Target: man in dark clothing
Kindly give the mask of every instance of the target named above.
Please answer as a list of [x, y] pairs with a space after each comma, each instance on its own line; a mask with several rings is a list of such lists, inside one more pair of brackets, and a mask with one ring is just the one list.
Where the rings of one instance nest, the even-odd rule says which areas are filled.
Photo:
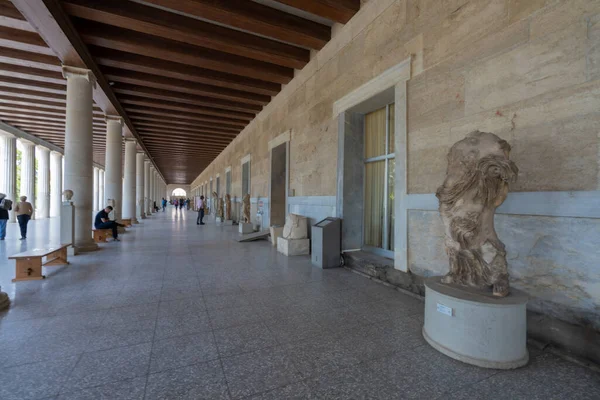
[[94, 223], [94, 227], [97, 229], [112, 229], [112, 233], [114, 241], [120, 241], [118, 238], [118, 226], [124, 227], [125, 226], [109, 219], [109, 213], [113, 210], [113, 206], [107, 206], [106, 208], [97, 213]]

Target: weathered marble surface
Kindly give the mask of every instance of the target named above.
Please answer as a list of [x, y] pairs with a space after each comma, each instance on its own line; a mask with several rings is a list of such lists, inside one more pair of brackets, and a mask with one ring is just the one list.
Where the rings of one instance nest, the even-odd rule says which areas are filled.
[[283, 234], [283, 238], [288, 239], [304, 239], [308, 238], [307, 218], [303, 216], [295, 214], [288, 214], [284, 227]]
[[[600, 219], [509, 215], [497, 214], [495, 218], [495, 226], [498, 234], [506, 244], [511, 286], [526, 291], [531, 297], [528, 308], [578, 325], [588, 325], [600, 330], [600, 253], [597, 248], [600, 241]], [[442, 275], [448, 272], [448, 263], [443, 248], [444, 227], [437, 212], [431, 211], [409, 210], [409, 268], [411, 272], [424, 276]]]

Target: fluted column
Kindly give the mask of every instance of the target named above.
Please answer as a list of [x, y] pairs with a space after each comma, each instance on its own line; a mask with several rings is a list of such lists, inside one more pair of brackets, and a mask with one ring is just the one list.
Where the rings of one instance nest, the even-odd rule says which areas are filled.
[[99, 187], [99, 170], [97, 167], [93, 167], [93, 210], [96, 211], [99, 209], [98, 195]]
[[99, 209], [103, 209], [106, 205], [105, 203], [104, 205], [105, 199], [104, 195], [105, 175], [104, 170], [100, 169], [99, 172], [98, 193], [98, 207]]
[[144, 178], [145, 168], [144, 164], [145, 154], [143, 153], [137, 153], [136, 156], [136, 215], [138, 219], [145, 219], [144, 198]]
[[123, 208], [123, 219], [131, 219], [131, 223], [137, 223], [136, 214], [136, 149], [137, 143], [133, 140], [126, 140], [125, 143], [124, 177]]
[[66, 130], [65, 141], [64, 187], [71, 190], [75, 193], [72, 199], [75, 207], [74, 235], [73, 244], [76, 253], [95, 250], [99, 246], [92, 240], [91, 229], [92, 225], [93, 191], [93, 100], [92, 96], [95, 83], [95, 78], [90, 70], [78, 68], [63, 66], [63, 75], [67, 80]]
[[[17, 197], [16, 176], [16, 137], [5, 135], [0, 135], [0, 139], [2, 142], [2, 152], [0, 161], [0, 165], [2, 177], [0, 192], [6, 194], [6, 197], [14, 202], [18, 201]], [[10, 211], [9, 215], [9, 219], [12, 223], [16, 221], [16, 213]]]
[[62, 203], [62, 197], [63, 157], [61, 153], [55, 152], [51, 152], [50, 177], [51, 188], [50, 191], [50, 217], [56, 217], [60, 216]]
[[104, 206], [108, 206], [112, 200], [113, 206], [113, 213], [115, 221], [121, 219], [122, 211], [122, 129], [123, 121], [121, 117], [107, 116], [106, 119], [107, 126], [106, 143], [105, 166]]
[[35, 203], [35, 147], [33, 143], [21, 140], [23, 148], [21, 160], [21, 178], [19, 196], [27, 196], [27, 201], [31, 203], [34, 210], [32, 217], [33, 220], [36, 214], [35, 211], [36, 206]]

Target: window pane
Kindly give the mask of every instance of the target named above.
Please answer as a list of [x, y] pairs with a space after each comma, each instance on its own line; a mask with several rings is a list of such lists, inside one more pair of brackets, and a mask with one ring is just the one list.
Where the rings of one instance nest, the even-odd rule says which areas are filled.
[[394, 192], [395, 166], [395, 159], [388, 159], [388, 205], [389, 219], [388, 242], [388, 250], [394, 250], [394, 227], [395, 223], [394, 202], [395, 197]]
[[381, 109], [365, 115], [365, 157], [370, 158], [383, 155], [385, 154], [386, 126], [386, 110], [385, 107]]
[[382, 238], [384, 215], [384, 207], [385, 161], [378, 161], [365, 164], [365, 206], [364, 210], [365, 220], [364, 234], [365, 236], [364, 245], [382, 248]]
[[395, 151], [394, 140], [395, 142], [395, 106], [392, 102], [389, 106], [388, 124], [389, 128], [389, 147], [388, 154], [394, 153]]

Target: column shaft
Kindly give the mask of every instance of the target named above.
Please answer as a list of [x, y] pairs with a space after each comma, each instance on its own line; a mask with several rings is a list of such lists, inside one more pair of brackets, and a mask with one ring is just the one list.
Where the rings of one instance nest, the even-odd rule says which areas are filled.
[[37, 192], [38, 196], [38, 213], [37, 218], [48, 218], [50, 210], [50, 151], [48, 148], [37, 146], [39, 155], [38, 166]]
[[135, 141], [128, 140], [125, 142], [124, 179], [123, 208], [123, 218], [131, 219], [132, 223], [137, 223], [136, 216], [136, 147], [137, 145]]
[[[0, 162], [2, 178], [2, 185], [0, 191], [5, 194], [7, 198], [15, 203], [18, 201], [17, 196], [17, 190], [16, 183], [17, 179], [16, 174], [16, 137], [0, 135], [0, 140], [3, 142], [2, 151]], [[9, 213], [9, 221], [14, 222], [16, 221], [16, 215], [14, 211]]]
[[144, 200], [144, 176], [145, 170], [144, 161], [145, 157], [144, 153], [137, 153], [136, 156], [136, 215], [138, 219], [145, 219]]
[[98, 208], [100, 209], [104, 208], [107, 204], [104, 204], [105, 200], [104, 194], [105, 176], [104, 170], [99, 169], [99, 174], [98, 195]]
[[21, 159], [21, 178], [19, 196], [27, 196], [27, 201], [32, 204], [34, 211], [32, 218], [34, 220], [36, 206], [35, 201], [35, 146], [31, 143], [22, 141], [23, 149]]
[[93, 169], [93, 210], [96, 211], [99, 209], [98, 200], [99, 173], [99, 169], [95, 166]]
[[149, 189], [149, 196], [150, 212], [154, 214], [154, 196], [155, 178], [154, 180], [155, 174], [155, 170], [153, 166], [150, 166], [150, 170]]
[[150, 210], [149, 194], [150, 184], [149, 182], [150, 178], [150, 161], [146, 160], [144, 162], [144, 206], [145, 214], [148, 215], [151, 213]]
[[94, 251], [98, 246], [92, 239], [91, 233], [93, 214], [93, 116], [92, 112], [93, 106], [93, 100], [92, 96], [95, 79], [90, 70], [63, 66], [63, 74], [67, 79], [67, 94], [65, 148], [64, 183], [65, 188], [72, 190], [74, 194], [72, 200], [75, 207], [74, 235], [73, 246], [76, 252]]
[[120, 117], [107, 117], [106, 121], [107, 125], [105, 164], [105, 175], [104, 198], [103, 205], [104, 207], [112, 203], [114, 208], [113, 213], [115, 221], [121, 219], [122, 211], [122, 121]]
[[50, 180], [51, 186], [50, 195], [51, 199], [50, 204], [50, 217], [56, 217], [60, 216], [62, 203], [62, 161], [63, 155], [57, 152], [51, 152], [51, 161]]

